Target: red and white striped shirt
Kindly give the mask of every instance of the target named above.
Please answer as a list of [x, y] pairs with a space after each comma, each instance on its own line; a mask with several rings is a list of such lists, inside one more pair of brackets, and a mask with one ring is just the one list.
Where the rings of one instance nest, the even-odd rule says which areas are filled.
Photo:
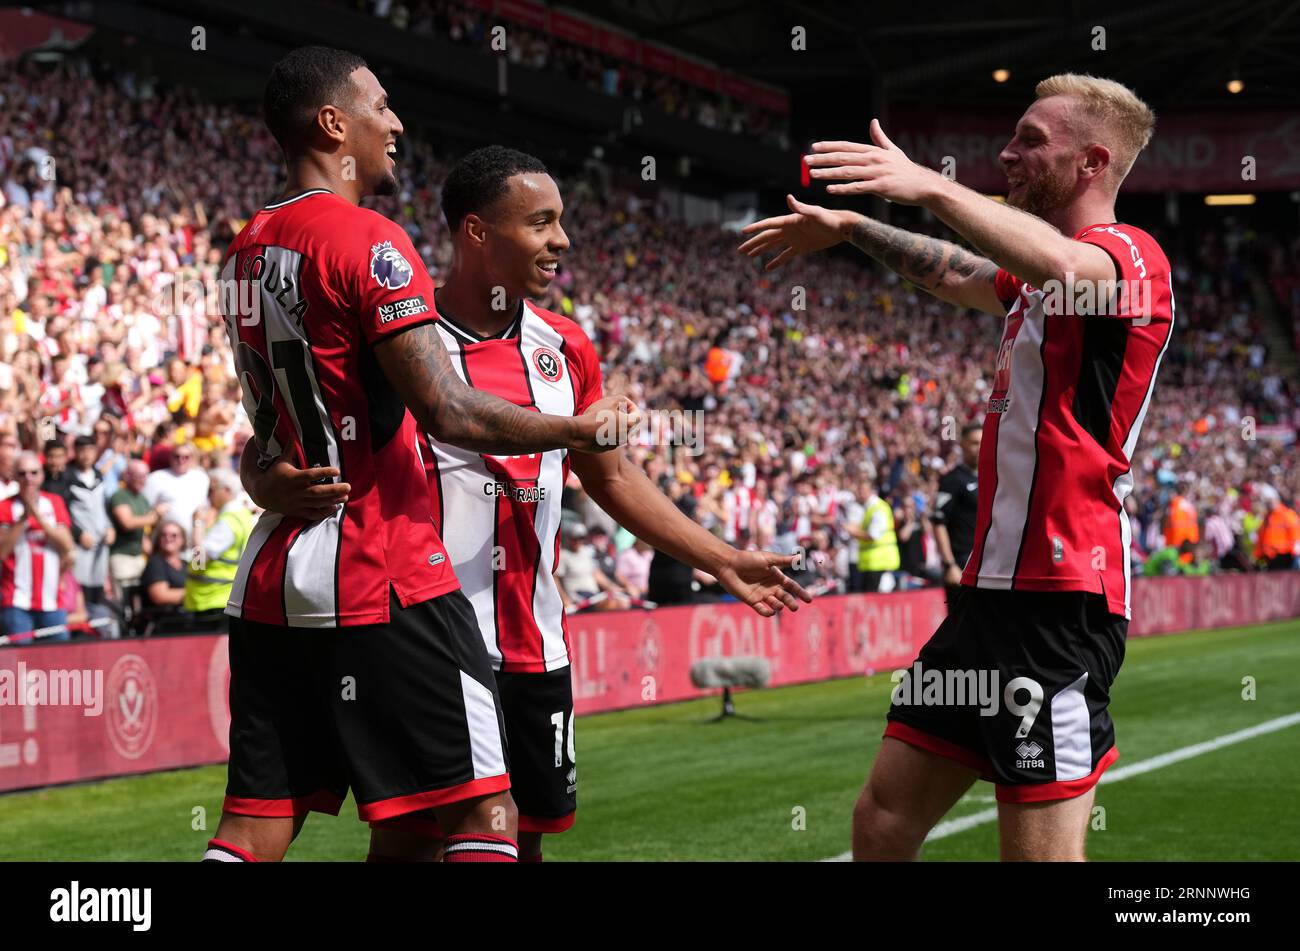
[[1063, 314], [1052, 305], [1061, 301], [1000, 269], [995, 280], [998, 297], [1009, 307], [984, 428], [979, 463], [979, 498], [974, 546], [961, 583], [992, 589], [1084, 591], [1103, 594], [1112, 613], [1130, 617], [1130, 522], [1122, 504], [1133, 488], [1131, 460], [1152, 395], [1159, 364], [1173, 332], [1174, 312], [1169, 263], [1155, 239], [1141, 230], [1125, 224], [1100, 224], [1082, 229], [1074, 238], [1103, 248], [1115, 260], [1118, 280], [1128, 282], [1129, 296], [1112, 316]]
[[736, 484], [724, 494], [724, 506], [729, 518], [724, 533], [724, 540], [733, 545], [737, 543], [742, 532], [750, 532], [755, 498], [753, 490], [742, 484]]
[[[60, 561], [58, 552], [50, 543], [35, 516], [27, 514], [20, 499], [16, 496], [0, 501], [0, 525], [7, 526], [26, 521], [27, 526], [14, 549], [0, 564], [0, 606], [41, 612], [59, 610], [58, 597], [60, 578]], [[39, 510], [42, 520], [67, 527], [71, 525], [69, 514], [63, 499], [52, 493], [40, 492]]]
[[[540, 673], [569, 665], [566, 615], [553, 577], [560, 548], [561, 495], [570, 467], [567, 450], [517, 456], [495, 456], [471, 452], [425, 436], [423, 448], [436, 521], [463, 591], [473, 607], [494, 669]], [[553, 415], [579, 415], [601, 398], [602, 384], [598, 357], [588, 337], [574, 321], [525, 302], [518, 317], [500, 336], [484, 339], [457, 324], [453, 315], [442, 313], [437, 326], [459, 375], [468, 384], [526, 408]]]

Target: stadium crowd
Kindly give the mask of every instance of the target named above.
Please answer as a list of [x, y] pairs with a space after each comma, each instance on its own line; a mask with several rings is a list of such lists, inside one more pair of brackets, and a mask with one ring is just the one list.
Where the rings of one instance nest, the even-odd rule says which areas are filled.
[[[110, 634], [213, 622], [253, 517], [234, 472], [249, 428], [217, 304], [216, 277], [224, 247], [249, 213], [275, 194], [281, 178], [279, 155], [258, 117], [131, 74], [98, 75], [87, 61], [74, 58], [55, 68], [28, 63], [0, 65], [0, 562], [0, 635], [91, 622]], [[736, 252], [737, 236], [714, 226], [686, 227], [665, 215], [654, 199], [560, 175], [571, 247], [544, 306], [575, 318], [597, 344], [609, 390], [626, 390], [652, 417], [632, 456], [699, 523], [738, 545], [808, 551], [799, 579], [821, 591], [880, 590], [940, 583], [947, 576], [934, 525], [941, 478], [959, 460], [961, 431], [981, 419], [1001, 321], [958, 312], [846, 251], [799, 260], [773, 276]], [[1274, 274], [1297, 250], [1231, 223], [1217, 229], [1153, 231], [1175, 261], [1176, 326], [1138, 450], [1129, 510], [1134, 522], [1133, 555], [1150, 574], [1293, 566], [1300, 541], [1297, 391], [1264, 346], [1249, 267]], [[591, 503], [574, 480], [565, 493], [567, 539], [557, 575], [575, 607], [603, 591], [603, 607], [720, 597], [710, 578], [646, 550]], [[448, 163], [422, 142], [404, 143], [401, 193], [372, 205], [405, 227], [436, 280], [449, 263], [450, 247], [438, 207], [438, 187]], [[124, 617], [124, 598], [139, 609]]]
[[491, 52], [493, 26], [507, 26], [505, 54], [512, 65], [528, 69], [553, 70], [590, 89], [637, 104], [649, 104], [672, 116], [717, 130], [756, 138], [781, 148], [788, 148], [788, 121], [782, 114], [642, 67], [625, 60], [491, 15], [481, 5], [453, 0], [336, 0], [342, 5], [365, 12], [388, 22], [393, 28], [419, 35], [441, 35], [456, 43]]

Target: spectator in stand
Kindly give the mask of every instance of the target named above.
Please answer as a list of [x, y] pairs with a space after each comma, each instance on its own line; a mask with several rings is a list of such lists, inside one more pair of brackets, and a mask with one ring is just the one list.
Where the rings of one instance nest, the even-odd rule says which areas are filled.
[[68, 467], [68, 454], [65, 442], [60, 438], [46, 441], [43, 448], [44, 462], [44, 479], [42, 491], [58, 495], [63, 501], [66, 507], [71, 501], [70, 493], [72, 474]]
[[183, 524], [192, 524], [195, 514], [203, 505], [208, 496], [210, 479], [207, 473], [196, 465], [196, 450], [192, 445], [182, 444], [172, 449], [170, 466], [151, 472], [146, 480], [143, 493], [151, 506], [166, 505], [170, 515]]
[[608, 595], [601, 609], [609, 609], [611, 601], [616, 606], [627, 606], [618, 585], [599, 568], [596, 551], [589, 542], [589, 532], [585, 526], [578, 524], [565, 533], [564, 543], [554, 575], [559, 585], [561, 597], [566, 609], [603, 591]]
[[845, 541], [843, 548], [844, 556], [847, 562], [845, 568], [846, 592], [851, 593], [860, 593], [864, 591], [865, 577], [859, 567], [861, 552], [860, 541], [851, 528], [861, 526], [866, 510], [866, 504], [872, 494], [869, 482], [865, 481], [859, 485], [857, 492], [850, 492], [841, 509], [844, 519], [840, 533]]
[[1203, 540], [1208, 546], [1211, 557], [1221, 570], [1242, 570], [1246, 567], [1238, 559], [1239, 552], [1229, 520], [1220, 509], [1205, 507], [1200, 514], [1205, 526]]
[[[68, 511], [62, 497], [40, 489], [45, 474], [35, 453], [25, 452], [17, 458], [17, 470], [20, 486], [18, 494], [0, 502], [0, 627], [6, 635], [66, 624], [67, 614], [58, 608], [58, 589], [63, 561], [71, 556], [73, 548]], [[67, 640], [70, 636], [66, 630], [50, 639]]]
[[1193, 562], [1195, 546], [1200, 542], [1200, 533], [1195, 505], [1183, 494], [1174, 494], [1170, 500], [1165, 520], [1163, 533], [1165, 546], [1179, 550], [1183, 562], [1189, 563]]
[[814, 594], [828, 593], [839, 587], [840, 581], [836, 573], [832, 559], [829, 554], [830, 542], [828, 531], [817, 529], [806, 539], [805, 556], [800, 563], [800, 567], [792, 569], [789, 573], [793, 579]]
[[[692, 601], [693, 585], [697, 573], [695, 569], [663, 552], [656, 551], [651, 562], [648, 583], [649, 599], [661, 605], [683, 604]], [[686, 483], [674, 478], [668, 485], [667, 493], [676, 506], [688, 517], [695, 518], [697, 509], [696, 501]]]
[[149, 472], [147, 466], [142, 460], [134, 459], [128, 463], [124, 473], [122, 486], [109, 499], [110, 512], [116, 527], [116, 538], [110, 547], [109, 566], [114, 586], [125, 601], [131, 591], [139, 587], [146, 563], [145, 532], [156, 527], [169, 510], [164, 502], [152, 507], [142, 492]]
[[635, 598], [648, 599], [650, 572], [651, 564], [655, 556], [655, 550], [640, 538], [636, 538], [632, 545], [622, 551], [617, 557], [617, 576], [629, 594]]
[[19, 450], [19, 443], [16, 433], [7, 431], [0, 431], [0, 502], [17, 494], [19, 489], [19, 481], [17, 472], [16, 461]]
[[1269, 507], [1259, 532], [1256, 557], [1270, 571], [1286, 571], [1295, 567], [1296, 558], [1300, 551], [1300, 514], [1285, 504], [1279, 493], [1270, 487], [1263, 495]]
[[928, 518], [920, 514], [915, 496], [909, 492], [903, 498], [902, 505], [895, 511], [900, 572], [906, 577], [901, 579], [900, 588], [923, 586], [927, 579], [925, 539], [931, 530]]
[[983, 426], [977, 423], [969, 423], [962, 428], [960, 443], [961, 460], [940, 479], [933, 518], [934, 536], [943, 568], [943, 581], [946, 593], [946, 601], [950, 606], [955, 594], [959, 592], [962, 572], [973, 548], [978, 498], [978, 460]]
[[143, 613], [146, 619], [153, 620], [179, 614], [185, 597], [187, 566], [185, 555], [186, 545], [186, 532], [178, 522], [166, 518], [158, 526], [154, 534], [156, 541], [141, 578]]
[[117, 440], [117, 431], [113, 416], [104, 414], [94, 423], [93, 432], [97, 453], [95, 468], [104, 478], [106, 495], [111, 496], [118, 490], [122, 476], [129, 462], [129, 457], [115, 444]]
[[173, 458], [175, 447], [175, 435], [177, 427], [170, 419], [158, 424], [153, 434], [152, 447], [149, 452], [147, 460], [150, 473], [167, 469], [173, 465]]
[[864, 507], [863, 519], [859, 526], [848, 526], [849, 533], [859, 541], [859, 568], [863, 578], [863, 590], [868, 593], [893, 591], [894, 587], [892, 573], [900, 568], [900, 554], [892, 507], [873, 484], [863, 487], [870, 492]]
[[617, 578], [617, 568], [616, 561], [609, 532], [604, 526], [593, 524], [587, 527], [588, 544], [592, 551], [596, 568], [608, 579], [616, 583], [620, 589], [624, 588], [623, 582]]
[[72, 524], [75, 528], [73, 574], [80, 588], [86, 611], [91, 619], [106, 618], [111, 614], [106, 590], [109, 582], [109, 549], [116, 539], [109, 510], [104, 479], [95, 466], [99, 450], [94, 436], [78, 436], [74, 443], [74, 457], [69, 484], [69, 513]]
[[242, 489], [238, 476], [232, 471], [223, 469], [211, 472], [208, 495], [208, 505], [194, 512], [191, 536], [192, 557], [185, 587], [184, 609], [191, 613], [223, 612], [229, 599], [241, 555], [252, 531], [254, 520], [251, 512], [242, 500]]

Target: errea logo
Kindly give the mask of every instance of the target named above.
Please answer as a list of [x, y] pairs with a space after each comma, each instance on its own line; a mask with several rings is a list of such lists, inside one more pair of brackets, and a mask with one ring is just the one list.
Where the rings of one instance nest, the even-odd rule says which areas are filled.
[[1022, 742], [1014, 749], [1017, 756], [1016, 767], [1020, 769], [1040, 769], [1045, 768], [1045, 761], [1040, 757], [1044, 751], [1042, 747], [1034, 741]]

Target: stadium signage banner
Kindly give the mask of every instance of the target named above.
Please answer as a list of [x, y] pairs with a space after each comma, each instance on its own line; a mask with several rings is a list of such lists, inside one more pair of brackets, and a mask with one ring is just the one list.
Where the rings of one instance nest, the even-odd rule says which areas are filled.
[[[37, 646], [0, 650], [0, 681], [8, 674], [24, 692], [22, 704], [0, 702], [0, 791], [221, 762], [228, 756], [228, 693], [229, 671], [226, 637], [214, 635]], [[42, 684], [72, 683], [71, 671], [84, 683], [103, 684], [97, 691], [40, 689]]]
[[[226, 637], [213, 635], [6, 648], [0, 653], [0, 791], [221, 762], [228, 756], [228, 658]], [[576, 713], [583, 714], [696, 698], [705, 694], [690, 683], [689, 670], [695, 659], [719, 656], [761, 656], [769, 662], [773, 687], [907, 668], [946, 613], [941, 590], [927, 589], [900, 593], [825, 597], [780, 618], [765, 619], [734, 603], [574, 616], [568, 620]], [[1205, 577], [1135, 579], [1130, 636], [1249, 624], [1300, 616], [1300, 572]]]

